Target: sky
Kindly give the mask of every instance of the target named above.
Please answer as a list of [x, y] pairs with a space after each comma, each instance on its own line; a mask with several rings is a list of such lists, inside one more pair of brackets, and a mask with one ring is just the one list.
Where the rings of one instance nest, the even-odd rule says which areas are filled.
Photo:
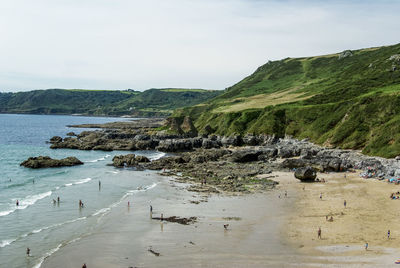
[[363, 1], [317, 0], [188, 0], [35, 0], [0, 0], [0, 92], [21, 91], [52, 88], [115, 89], [128, 89], [143, 90], [151, 88], [167, 88], [171, 87], [190, 88], [223, 89], [232, 85], [254, 72], [256, 68], [270, 60], [335, 53], [345, 50], [395, 44], [399, 43], [400, 14], [400, 0]]

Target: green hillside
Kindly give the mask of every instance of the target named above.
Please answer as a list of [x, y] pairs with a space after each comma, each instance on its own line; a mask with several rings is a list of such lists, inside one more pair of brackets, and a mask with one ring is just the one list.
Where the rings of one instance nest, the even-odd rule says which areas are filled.
[[140, 116], [163, 116], [170, 115], [174, 109], [198, 104], [218, 95], [220, 91], [194, 89], [150, 89], [143, 92], [128, 90], [123, 91], [111, 90], [81, 90], [50, 89], [46, 90], [36, 90], [27, 92], [7, 93], [0, 93], [0, 113], [21, 113], [44, 114], [73, 114], [96, 115], [119, 116], [125, 115]]
[[291, 135], [298, 138], [308, 138], [315, 143], [342, 148], [361, 149], [367, 154], [389, 157], [400, 155], [400, 44], [392, 46], [357, 50], [322, 56], [299, 58], [287, 58], [282, 60], [269, 62], [259, 68], [251, 75], [224, 91], [224, 93], [203, 104], [178, 110], [174, 113], [173, 117], [191, 116], [199, 132], [228, 135], [235, 134], [274, 134], [280, 137]]

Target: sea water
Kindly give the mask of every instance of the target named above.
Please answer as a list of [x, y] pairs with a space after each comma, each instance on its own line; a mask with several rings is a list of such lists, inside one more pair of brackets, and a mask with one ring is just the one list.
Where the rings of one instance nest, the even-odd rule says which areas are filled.
[[[112, 209], [125, 200], [127, 196], [149, 192], [157, 186], [157, 179], [146, 172], [138, 172], [127, 169], [118, 169], [109, 165], [114, 155], [128, 153], [122, 152], [85, 151], [64, 149], [51, 150], [46, 142], [54, 135], [62, 136], [71, 131], [78, 133], [88, 129], [68, 128], [67, 125], [90, 123], [103, 123], [124, 120], [128, 119], [72, 116], [28, 115], [14, 115], [0, 114], [0, 267], [39, 267], [43, 260], [64, 246], [77, 241], [95, 228], [99, 220]], [[39, 169], [35, 170], [21, 167], [20, 163], [29, 157], [40, 155], [58, 158], [74, 156], [84, 162], [82, 166]], [[155, 159], [160, 157], [164, 154], [154, 151], [143, 151], [134, 153]], [[31, 250], [31, 257], [26, 256], [26, 250], [29, 246]], [[84, 207], [79, 209], [79, 199], [84, 203]], [[53, 202], [60, 197], [60, 202]], [[15, 206], [18, 199], [19, 206]]]

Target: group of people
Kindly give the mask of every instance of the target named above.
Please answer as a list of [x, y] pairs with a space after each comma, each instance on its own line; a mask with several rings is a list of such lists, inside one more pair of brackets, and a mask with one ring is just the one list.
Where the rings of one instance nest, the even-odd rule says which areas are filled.
[[399, 199], [400, 197], [399, 198], [400, 192], [399, 191], [395, 193], [391, 193], [390, 198], [390, 199], [394, 200], [395, 199]]

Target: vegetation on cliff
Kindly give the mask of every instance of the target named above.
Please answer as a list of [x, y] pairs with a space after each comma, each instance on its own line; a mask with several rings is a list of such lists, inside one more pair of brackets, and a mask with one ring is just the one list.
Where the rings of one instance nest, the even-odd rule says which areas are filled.
[[174, 109], [197, 104], [205, 101], [218, 95], [221, 91], [194, 89], [150, 89], [142, 92], [130, 90], [119, 91], [115, 90], [76, 90], [54, 89], [36, 90], [27, 92], [7, 93], [0, 93], [0, 113], [19, 113], [42, 114], [72, 114], [118, 116], [126, 115], [137, 116], [163, 116], [170, 115]]
[[400, 154], [400, 44], [390, 46], [357, 50], [328, 55], [302, 58], [288, 58], [277, 61], [271, 61], [260, 67], [251, 75], [226, 90], [219, 96], [202, 104], [177, 110], [172, 116], [178, 119], [189, 115], [199, 133], [227, 135], [238, 134], [269, 134], [281, 137], [289, 135], [302, 139], [307, 138], [316, 143], [341, 148], [362, 149], [363, 153], [387, 157], [393, 157]]

